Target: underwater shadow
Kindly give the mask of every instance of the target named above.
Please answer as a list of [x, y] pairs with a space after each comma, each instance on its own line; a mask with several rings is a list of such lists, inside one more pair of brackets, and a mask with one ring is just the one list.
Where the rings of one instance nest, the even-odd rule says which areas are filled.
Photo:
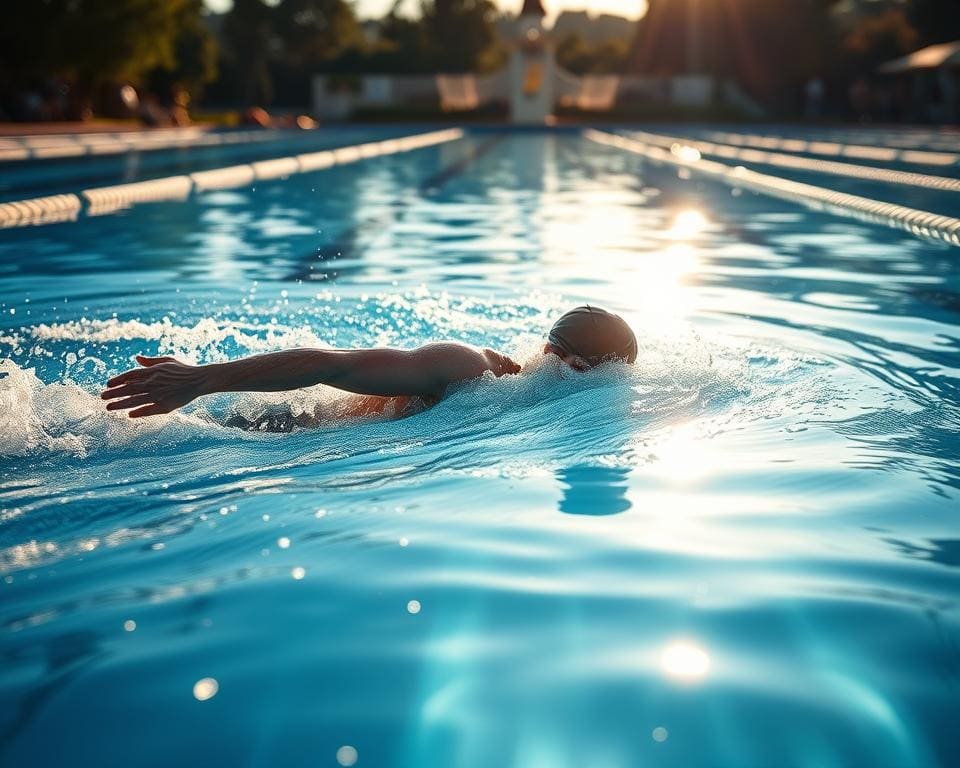
[[633, 506], [626, 496], [628, 469], [586, 465], [574, 465], [557, 471], [556, 476], [563, 493], [558, 505], [559, 511], [568, 514], [596, 516], [606, 516], [618, 514], [628, 510]]

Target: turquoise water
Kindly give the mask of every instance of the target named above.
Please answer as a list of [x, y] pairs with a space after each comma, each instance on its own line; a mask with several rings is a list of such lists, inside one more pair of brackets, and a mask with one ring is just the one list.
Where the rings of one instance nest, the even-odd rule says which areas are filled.
[[[902, 233], [697, 180], [571, 133], [476, 133], [440, 146], [74, 222], [0, 231], [0, 746], [2, 765], [463, 766], [934, 766], [956, 764], [960, 659], [960, 266], [959, 251]], [[107, 377], [131, 366], [134, 353], [165, 353], [198, 363], [295, 345], [411, 346], [439, 338], [496, 347], [527, 363], [522, 375], [464, 385], [432, 409], [403, 421], [349, 421], [289, 434], [250, 433], [220, 426], [229, 413], [320, 407], [335, 422], [339, 399], [331, 390], [209, 397], [180, 414], [135, 422], [104, 411], [97, 394]], [[536, 354], [546, 329], [562, 310], [586, 300], [623, 313], [641, 338], [639, 364], [575, 374]], [[947, 213], [955, 200], [941, 195], [928, 207]], [[898, 194], [876, 185], [867, 191], [884, 200]]]

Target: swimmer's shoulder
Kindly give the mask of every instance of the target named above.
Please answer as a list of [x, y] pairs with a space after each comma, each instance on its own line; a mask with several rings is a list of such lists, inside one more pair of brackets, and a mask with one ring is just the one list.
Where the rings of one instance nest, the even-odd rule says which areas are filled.
[[490, 369], [497, 377], [509, 374], [515, 374], [520, 372], [521, 366], [507, 356], [495, 350], [488, 348], [484, 348], [482, 352]]

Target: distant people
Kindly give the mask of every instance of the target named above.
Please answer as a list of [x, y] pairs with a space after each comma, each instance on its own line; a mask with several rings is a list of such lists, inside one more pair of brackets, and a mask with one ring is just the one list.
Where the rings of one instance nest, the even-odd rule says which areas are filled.
[[181, 86], [175, 85], [171, 91], [171, 99], [170, 114], [172, 123], [176, 126], [182, 127], [191, 125], [192, 121], [189, 114], [188, 108], [190, 101], [190, 96], [188, 91]]
[[149, 127], [154, 127], [169, 126], [172, 122], [168, 111], [162, 107], [154, 93], [147, 93], [140, 101], [140, 108], [139, 115], [142, 122]]
[[852, 117], [855, 121], [862, 122], [869, 122], [871, 117], [871, 89], [867, 80], [863, 77], [859, 77], [850, 85], [849, 92], [849, 100]]
[[805, 118], [809, 121], [819, 121], [823, 115], [823, 105], [825, 93], [825, 87], [823, 81], [818, 77], [813, 77], [808, 80], [805, 87], [805, 106], [804, 110]]
[[267, 111], [261, 107], [255, 106], [246, 109], [242, 116], [242, 125], [249, 126], [267, 128], [271, 127], [272, 123], [271, 117]]

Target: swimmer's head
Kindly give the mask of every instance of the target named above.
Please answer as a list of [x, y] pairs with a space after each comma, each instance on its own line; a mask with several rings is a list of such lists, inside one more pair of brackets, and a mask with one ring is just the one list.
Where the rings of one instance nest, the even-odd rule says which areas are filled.
[[581, 306], [568, 311], [556, 321], [548, 336], [548, 342], [544, 348], [544, 354], [555, 354], [575, 370], [584, 370], [608, 361], [615, 360], [632, 363], [636, 360], [638, 349], [635, 335], [625, 321], [617, 315], [594, 306]]

